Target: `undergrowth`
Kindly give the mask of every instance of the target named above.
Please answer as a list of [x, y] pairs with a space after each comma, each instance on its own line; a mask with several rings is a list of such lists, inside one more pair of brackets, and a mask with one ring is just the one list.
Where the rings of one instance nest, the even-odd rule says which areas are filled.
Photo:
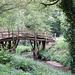
[[70, 66], [70, 60], [69, 49], [69, 45], [68, 44], [63, 37], [59, 37], [58, 39], [57, 37], [57, 42], [53, 44], [48, 48], [44, 50], [41, 50], [40, 53], [39, 57], [43, 60], [49, 60], [56, 61], [64, 65], [65, 66], [71, 67]]
[[[38, 61], [35, 61], [33, 59], [28, 59], [24, 57], [19, 55], [15, 55], [14, 53], [11, 57], [10, 61], [6, 61], [6, 63], [2, 63], [0, 64], [0, 75], [6, 75], [7, 74], [7, 75], [71, 75], [70, 72], [63, 72], [61, 70], [58, 70], [52, 67]], [[8, 56], [6, 58], [8, 58]], [[3, 58], [1, 60], [3, 60]], [[9, 56], [10, 56], [10, 55]]]

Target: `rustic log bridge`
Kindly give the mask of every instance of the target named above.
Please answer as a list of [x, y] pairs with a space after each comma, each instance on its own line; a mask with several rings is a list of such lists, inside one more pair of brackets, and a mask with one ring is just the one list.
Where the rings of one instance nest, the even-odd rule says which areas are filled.
[[40, 47], [40, 44], [43, 51], [44, 50], [46, 45], [46, 43], [51, 42], [55, 42], [55, 40], [52, 34], [51, 34], [47, 32], [39, 32], [27, 30], [21, 30], [17, 29], [19, 30], [13, 30], [9, 31], [11, 30], [0, 32], [0, 43], [4, 49], [4, 46], [8, 48], [11, 53], [12, 50], [15, 54], [16, 50], [16, 48], [19, 42], [19, 40], [30, 40], [31, 47], [32, 45], [34, 59], [37, 59], [38, 57], [39, 52], [40, 54], [40, 49], [39, 51]]

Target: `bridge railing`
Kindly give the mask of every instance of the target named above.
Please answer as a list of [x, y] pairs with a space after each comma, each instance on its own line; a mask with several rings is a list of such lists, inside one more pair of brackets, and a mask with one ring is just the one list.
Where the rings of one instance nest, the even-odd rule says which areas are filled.
[[25, 37], [35, 37], [36, 36], [38, 38], [47, 38], [45, 39], [53, 38], [53, 34], [48, 32], [44, 32], [38, 31], [39, 32], [28, 30], [21, 30], [17, 29], [19, 30], [10, 30], [12, 31], [9, 30], [1, 32], [0, 33], [0, 39], [7, 38], [13, 37], [11, 38], [16, 37], [22, 37], [20, 36]]

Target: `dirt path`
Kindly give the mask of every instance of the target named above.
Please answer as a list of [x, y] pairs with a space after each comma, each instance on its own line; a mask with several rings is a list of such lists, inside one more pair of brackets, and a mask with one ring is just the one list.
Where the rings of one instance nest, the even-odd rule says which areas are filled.
[[67, 72], [70, 71], [68, 67], [65, 67], [61, 64], [55, 61], [43, 61], [44, 63], [52, 66], [62, 70], [63, 71]]

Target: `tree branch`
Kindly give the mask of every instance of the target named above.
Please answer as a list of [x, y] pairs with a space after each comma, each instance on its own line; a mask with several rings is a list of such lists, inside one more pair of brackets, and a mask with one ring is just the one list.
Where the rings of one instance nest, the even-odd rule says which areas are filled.
[[16, 7], [14, 7], [2, 10], [0, 13], [1, 15], [3, 12], [7, 12], [6, 11], [14, 9], [18, 7], [17, 5]]
[[52, 5], [54, 5], [60, 1], [61, 0], [57, 0], [56, 2], [50, 4], [40, 3], [42, 4], [46, 7]]
[[[2, 13], [7, 11], [10, 10], [17, 8], [19, 5], [11, 8], [5, 9], [4, 9], [1, 11], [0, 12], [1, 15]], [[4, 4], [1, 6], [0, 7], [1, 10], [4, 6], [11, 5], [13, 4], [11, 4]], [[31, 0], [30, 1], [30, 3], [29, 1], [27, 5], [31, 3], [33, 1]]]
[[30, 2], [27, 3], [29, 4], [33, 1], [31, 0], [30, 1]]
[[4, 5], [0, 6], [0, 9], [5, 6], [8, 5], [13, 5], [11, 4], [2, 4]]

